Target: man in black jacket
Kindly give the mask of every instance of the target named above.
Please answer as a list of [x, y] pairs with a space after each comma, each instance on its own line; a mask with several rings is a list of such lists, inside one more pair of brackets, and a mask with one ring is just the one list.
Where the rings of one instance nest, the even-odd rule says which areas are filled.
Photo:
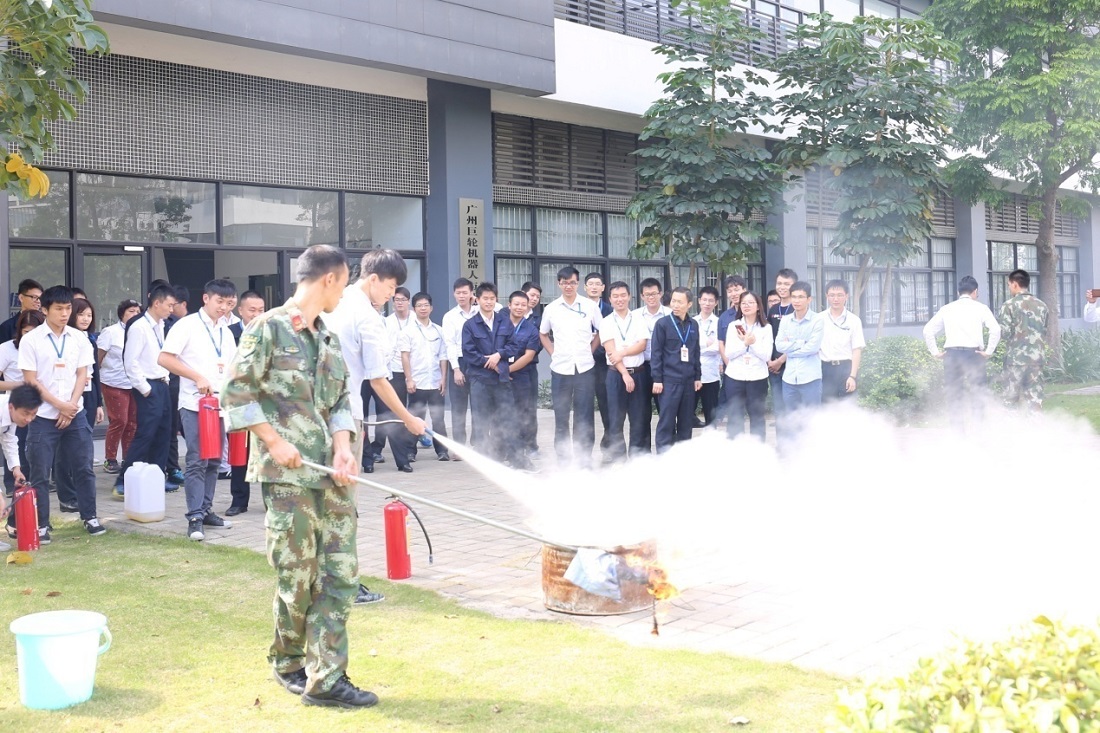
[[696, 393], [702, 388], [701, 373], [699, 324], [689, 317], [688, 313], [692, 300], [692, 293], [687, 287], [678, 287], [673, 290], [670, 302], [672, 314], [658, 320], [654, 326], [651, 359], [652, 391], [657, 397], [660, 415], [656, 429], [655, 443], [658, 454], [666, 451], [678, 440], [691, 440], [695, 416]]

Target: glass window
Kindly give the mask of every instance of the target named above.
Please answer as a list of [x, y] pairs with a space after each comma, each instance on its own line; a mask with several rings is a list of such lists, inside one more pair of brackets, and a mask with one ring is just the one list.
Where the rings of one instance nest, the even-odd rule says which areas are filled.
[[[399, 250], [424, 250], [424, 238], [423, 201], [417, 198], [346, 193], [345, 198], [345, 225], [347, 247], [353, 249], [369, 249], [377, 247]], [[313, 245], [319, 241], [310, 241]]]
[[211, 183], [79, 173], [76, 179], [77, 233], [79, 239], [98, 241], [123, 241], [216, 243], [215, 211], [216, 185]]
[[550, 209], [537, 209], [536, 214], [536, 222], [539, 253], [545, 254], [590, 257], [602, 255], [602, 216], [595, 212], [573, 211]]
[[223, 190], [223, 240], [225, 244], [248, 246], [275, 246], [291, 248], [303, 248], [316, 244], [339, 245], [338, 198], [336, 192], [316, 191], [237, 185], [224, 185]]
[[950, 239], [938, 238], [932, 238], [931, 245], [932, 267], [938, 269], [953, 269], [954, 265], [953, 258], [954, 241]]
[[630, 258], [630, 249], [636, 244], [640, 234], [640, 227], [638, 222], [624, 215], [610, 214], [607, 216], [609, 256], [617, 258]]
[[9, 235], [14, 238], [71, 239], [70, 222], [70, 180], [69, 173], [65, 171], [45, 171], [50, 181], [50, 189], [46, 197], [29, 200], [22, 200], [10, 195], [8, 208], [9, 222]]
[[1078, 252], [1077, 247], [1057, 246], [1058, 260], [1057, 288], [1058, 296], [1058, 317], [1075, 317], [1081, 299], [1079, 285]]
[[59, 248], [32, 248], [12, 246], [9, 255], [9, 290], [10, 294], [9, 311], [10, 316], [18, 313], [21, 307], [17, 295], [19, 282], [27, 278], [35, 279], [46, 288], [60, 284], [65, 285], [69, 284], [68, 250]]
[[496, 283], [501, 300], [506, 299], [511, 292], [519, 290], [524, 283], [533, 280], [533, 264], [532, 260], [524, 258], [498, 257], [496, 261]]
[[1038, 271], [1038, 266], [1037, 247], [1034, 245], [1021, 244], [1017, 246], [1017, 261], [1016, 268], [1023, 269], [1033, 273]]
[[513, 252], [525, 254], [533, 253], [531, 234], [530, 209], [526, 207], [505, 205], [493, 205], [493, 244], [494, 252]]
[[888, 18], [894, 18], [898, 17], [898, 8], [896, 4], [892, 4], [881, 0], [864, 0], [864, 15]]

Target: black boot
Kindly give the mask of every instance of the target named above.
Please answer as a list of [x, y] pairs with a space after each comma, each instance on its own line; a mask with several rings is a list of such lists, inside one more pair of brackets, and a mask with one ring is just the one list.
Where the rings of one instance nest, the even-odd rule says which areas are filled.
[[341, 707], [348, 708], [361, 708], [370, 707], [378, 703], [378, 697], [372, 692], [361, 690], [354, 685], [344, 673], [330, 689], [324, 692], [302, 695], [302, 702], [308, 705]]

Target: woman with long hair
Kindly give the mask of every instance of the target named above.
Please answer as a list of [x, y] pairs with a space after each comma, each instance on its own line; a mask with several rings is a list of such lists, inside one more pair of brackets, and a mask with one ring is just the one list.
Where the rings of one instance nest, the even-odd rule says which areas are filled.
[[727, 362], [724, 375], [728, 414], [727, 434], [731, 439], [744, 432], [744, 417], [748, 415], [750, 433], [758, 437], [761, 441], [765, 440], [765, 401], [768, 389], [769, 375], [767, 363], [772, 354], [773, 336], [766, 315], [766, 310], [760, 296], [747, 291], [742, 294], [740, 304], [740, 317], [727, 328], [725, 352]]

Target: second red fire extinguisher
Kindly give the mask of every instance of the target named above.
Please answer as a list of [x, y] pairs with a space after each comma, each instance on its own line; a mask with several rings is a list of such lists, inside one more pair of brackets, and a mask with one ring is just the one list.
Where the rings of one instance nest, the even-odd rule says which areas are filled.
[[199, 460], [208, 460], [220, 458], [222, 454], [222, 439], [220, 407], [217, 397], [211, 394], [202, 396], [198, 403]]
[[37, 493], [34, 488], [25, 484], [15, 489], [12, 501], [16, 528], [18, 550], [23, 551], [33, 551], [40, 549], [40, 541], [37, 511]]
[[384, 524], [386, 547], [387, 571], [387, 577], [392, 580], [408, 579], [411, 575], [411, 561], [408, 530], [408, 507], [402, 502], [394, 500], [384, 506]]

